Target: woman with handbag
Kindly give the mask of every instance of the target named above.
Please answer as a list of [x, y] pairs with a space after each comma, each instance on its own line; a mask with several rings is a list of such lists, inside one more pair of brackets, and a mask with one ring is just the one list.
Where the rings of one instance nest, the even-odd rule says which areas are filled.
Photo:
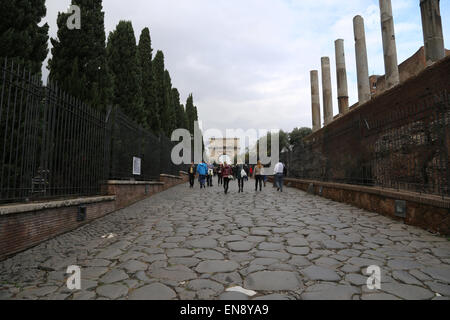
[[222, 171], [223, 182], [225, 194], [229, 193], [228, 192], [229, 185], [229, 181], [234, 179], [233, 175], [233, 171], [231, 167], [225, 161]]
[[247, 174], [242, 164], [236, 166], [236, 177], [238, 181], [239, 193], [244, 192], [244, 181], [247, 176]]
[[255, 191], [259, 190], [258, 189], [258, 183], [259, 185], [260, 191], [262, 191], [263, 175], [263, 167], [260, 161], [258, 161], [258, 162], [254, 169], [255, 185]]

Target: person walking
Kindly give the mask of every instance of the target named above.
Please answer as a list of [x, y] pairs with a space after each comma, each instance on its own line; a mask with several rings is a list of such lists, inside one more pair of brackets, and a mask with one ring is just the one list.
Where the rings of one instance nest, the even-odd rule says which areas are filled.
[[260, 161], [258, 161], [258, 162], [254, 169], [255, 187], [255, 191], [259, 190], [258, 189], [258, 183], [259, 185], [260, 191], [262, 191], [263, 177], [262, 172], [263, 174], [263, 167]]
[[189, 176], [190, 188], [194, 188], [194, 184], [196, 172], [196, 168], [194, 162], [192, 162], [190, 167], [189, 170]]
[[226, 194], [228, 193], [229, 185], [229, 181], [233, 179], [233, 171], [231, 167], [232, 166], [227, 165], [226, 161], [222, 169], [223, 184], [225, 193]]
[[275, 165], [274, 172], [275, 178], [274, 176], [276, 187], [277, 185], [277, 191], [279, 191], [283, 192], [283, 183], [284, 169], [284, 165], [280, 162], [279, 162]]
[[267, 169], [263, 166], [262, 170], [262, 174], [263, 178], [264, 187], [266, 187], [266, 183], [268, 180], [268, 178], [266, 172]]
[[214, 169], [214, 165], [210, 163], [209, 165], [208, 163], [208, 172], [207, 179], [208, 187], [213, 187], [213, 181]]
[[223, 178], [222, 174], [223, 166], [224, 165], [220, 164], [217, 170], [218, 180], [218, 186], [224, 185], [223, 184]]
[[206, 188], [205, 184], [207, 173], [208, 175], [208, 168], [204, 160], [197, 166], [197, 171], [199, 175], [199, 178], [200, 188]]
[[235, 175], [238, 181], [239, 192], [238, 193], [244, 192], [244, 183], [245, 179], [247, 176], [247, 174], [244, 168], [244, 164], [240, 164], [236, 166], [236, 171]]

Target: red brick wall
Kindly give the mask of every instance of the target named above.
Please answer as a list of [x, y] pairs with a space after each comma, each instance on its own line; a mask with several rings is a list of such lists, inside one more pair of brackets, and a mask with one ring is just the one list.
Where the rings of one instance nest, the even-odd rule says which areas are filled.
[[116, 210], [114, 201], [108, 201], [106, 202], [96, 203], [87, 205], [87, 210], [86, 221], [82, 222], [77, 222], [78, 206], [42, 210], [38, 211], [5, 215], [0, 217], [0, 261], [10, 255], [24, 250], [56, 236], [77, 228], [91, 221], [106, 215]]
[[98, 218], [102, 217], [117, 210], [124, 208], [134, 203], [149, 197], [157, 193], [187, 181], [187, 177], [183, 175], [181, 180], [172, 177], [162, 176], [161, 179], [166, 185], [158, 184], [147, 185], [147, 189], [148, 193], [146, 193], [146, 185], [138, 184], [107, 184], [102, 187], [102, 194], [109, 195], [115, 195], [116, 200], [97, 203], [87, 205], [87, 214], [86, 221], [82, 222], [77, 222], [78, 206], [48, 209], [31, 212], [20, 213], [4, 215], [0, 216], [0, 261], [14, 254], [25, 250], [42, 242], [64, 233], [75, 229]]

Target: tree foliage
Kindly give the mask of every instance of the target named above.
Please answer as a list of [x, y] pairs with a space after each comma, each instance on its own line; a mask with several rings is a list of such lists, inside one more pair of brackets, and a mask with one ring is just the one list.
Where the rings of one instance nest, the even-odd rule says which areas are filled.
[[107, 57], [105, 43], [106, 38], [105, 34], [104, 19], [104, 14], [102, 4], [102, 0], [72, 0], [72, 4], [80, 6], [81, 12], [81, 29], [74, 29], [72, 30], [67, 27], [67, 21], [70, 16], [68, 13], [59, 13], [57, 20], [58, 30], [56, 39], [51, 39], [52, 47], [52, 57], [49, 61], [50, 79], [58, 82], [59, 86], [69, 93], [99, 110], [106, 110], [107, 106], [111, 103], [113, 92], [113, 86], [110, 72], [107, 63]]
[[45, 0], [1, 0], [0, 5], [0, 57], [6, 57], [25, 65], [33, 74], [37, 74], [41, 73], [42, 63], [46, 58], [48, 51], [48, 31], [49, 27], [47, 23], [41, 26], [38, 25], [46, 14]]
[[114, 92], [113, 101], [114, 105], [120, 106], [125, 113], [134, 120], [141, 125], [146, 126], [146, 115], [144, 111], [141, 86], [142, 78], [141, 69], [139, 68], [136, 41], [131, 21], [120, 21], [115, 30], [109, 34], [107, 48], [108, 64], [113, 76], [114, 86]]
[[153, 50], [151, 46], [151, 40], [149, 28], [144, 28], [141, 33], [138, 48], [138, 62], [141, 69], [141, 82], [143, 103], [143, 107], [146, 120], [146, 127], [156, 134], [159, 134], [161, 127], [160, 117], [156, 100], [156, 93], [155, 89], [152, 62], [152, 56]]

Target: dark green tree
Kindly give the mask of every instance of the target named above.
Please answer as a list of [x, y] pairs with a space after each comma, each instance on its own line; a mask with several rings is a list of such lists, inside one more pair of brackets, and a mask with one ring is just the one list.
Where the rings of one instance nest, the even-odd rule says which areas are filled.
[[169, 72], [165, 69], [164, 76], [164, 104], [163, 108], [161, 112], [161, 121], [163, 130], [166, 136], [170, 137], [174, 129], [176, 129], [176, 110], [175, 106], [173, 102], [172, 93], [172, 85], [171, 78]]
[[138, 59], [136, 41], [131, 21], [120, 21], [115, 30], [109, 34], [107, 49], [108, 64], [113, 76], [114, 84], [114, 92], [113, 101], [114, 105], [119, 106], [121, 110], [140, 125], [146, 126], [146, 116], [144, 111], [141, 84], [142, 79], [141, 72], [138, 63]]
[[41, 26], [37, 25], [46, 14], [45, 0], [1, 0], [0, 5], [0, 57], [6, 57], [24, 65], [34, 74], [41, 74], [42, 63], [46, 58], [48, 51], [48, 23]]
[[190, 134], [194, 134], [194, 122], [198, 120], [198, 117], [196, 109], [193, 102], [193, 96], [191, 93], [187, 99], [186, 106], [186, 114], [188, 126], [188, 130], [192, 133]]
[[187, 129], [187, 123], [186, 114], [184, 108], [184, 107], [180, 102], [180, 96], [179, 92], [176, 88], [172, 88], [172, 96], [173, 104], [176, 110], [176, 129], [180, 128]]
[[304, 127], [302, 128], [295, 128], [289, 135], [289, 141], [290, 145], [295, 146], [302, 142], [303, 139], [312, 133], [312, 129], [310, 128]]
[[[57, 20], [58, 30], [56, 39], [51, 39], [52, 47], [52, 57], [49, 61], [50, 79], [58, 82], [59, 86], [69, 93], [99, 110], [104, 110], [110, 105], [113, 93], [113, 89], [111, 75], [107, 63], [105, 40], [104, 14], [102, 4], [102, 0], [72, 0], [72, 4], [80, 6], [81, 12], [81, 29], [68, 29], [67, 22], [71, 14], [65, 13], [59, 13]], [[82, 86], [77, 85], [77, 80], [72, 77], [77, 74], [82, 80]], [[74, 71], [75, 66], [79, 69]]]
[[162, 131], [165, 125], [164, 122], [164, 113], [166, 101], [165, 78], [164, 55], [162, 51], [158, 50], [152, 62], [152, 66], [154, 81], [155, 99], [158, 110], [159, 117]]
[[158, 135], [161, 129], [160, 117], [156, 97], [156, 93], [155, 89], [152, 62], [152, 52], [150, 32], [148, 28], [144, 28], [141, 33], [138, 48], [138, 58], [141, 71], [141, 81], [143, 104], [146, 120], [147, 127], [154, 133]]

